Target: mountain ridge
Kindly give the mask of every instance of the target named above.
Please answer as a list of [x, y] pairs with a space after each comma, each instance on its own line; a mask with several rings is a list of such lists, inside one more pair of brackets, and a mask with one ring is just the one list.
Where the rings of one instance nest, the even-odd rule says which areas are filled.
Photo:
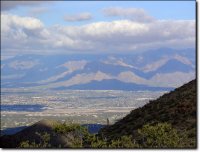
[[99, 136], [103, 136], [108, 139], [114, 139], [124, 135], [133, 135], [136, 139], [137, 135], [137, 130], [141, 128], [144, 124], [155, 124], [161, 122], [165, 122], [169, 123], [180, 132], [183, 132], [189, 139], [189, 144], [195, 146], [196, 144], [196, 139], [197, 131], [196, 133], [197, 117], [196, 107], [197, 103], [197, 94], [196, 90], [197, 86], [197, 81], [193, 80], [186, 84], [168, 93], [167, 93], [155, 100], [151, 101], [142, 107], [133, 110], [126, 116], [112, 125], [106, 127], [100, 130]]
[[[1, 86], [3, 88], [17, 88], [24, 87], [29, 89], [33, 88], [52, 89], [60, 87], [66, 88], [69, 87], [73, 88], [73, 85], [83, 85], [78, 79], [86, 81], [85, 85], [89, 85], [92, 81], [96, 80], [96, 75], [99, 71], [111, 79], [115, 79], [121, 81], [126, 85], [127, 82], [132, 83], [136, 83], [142, 85], [147, 85], [153, 87], [177, 87], [195, 78], [195, 49], [176, 50], [172, 49], [163, 49], [153, 50], [132, 54], [109, 54], [93, 55], [95, 54], [85, 55], [76, 54], [70, 55], [21, 55], [2, 61], [1, 70], [2, 81]], [[163, 77], [163, 81], [156, 82], [155, 77], [159, 75]], [[67, 80], [70, 82], [71, 86], [65, 85]], [[126, 75], [123, 73], [128, 73], [132, 72], [132, 74]], [[101, 77], [102, 80], [107, 78]], [[182, 77], [179, 81], [178, 77]], [[169, 82], [168, 86], [165, 82]]]

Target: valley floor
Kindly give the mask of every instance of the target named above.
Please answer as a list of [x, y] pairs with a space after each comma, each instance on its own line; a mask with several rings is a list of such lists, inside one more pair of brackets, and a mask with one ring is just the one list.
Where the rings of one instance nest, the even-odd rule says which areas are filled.
[[27, 126], [32, 124], [42, 119], [53, 119], [62, 121], [79, 123], [84, 124], [94, 123], [97, 124], [106, 124], [108, 118], [111, 124], [123, 117], [127, 114], [132, 110], [145, 104], [150, 100], [154, 99], [160, 96], [166, 92], [153, 92], [125, 91], [115, 91], [109, 90], [85, 91], [75, 90], [73, 91], [47, 92], [19, 92], [2, 92], [1, 97], [2, 101], [1, 112], [1, 129], [23, 126]]

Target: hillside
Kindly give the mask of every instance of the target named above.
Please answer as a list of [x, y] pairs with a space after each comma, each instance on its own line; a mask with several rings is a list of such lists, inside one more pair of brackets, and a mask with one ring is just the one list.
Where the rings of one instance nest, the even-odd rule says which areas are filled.
[[57, 147], [61, 146], [66, 148], [70, 146], [71, 143], [70, 142], [71, 138], [79, 138], [78, 135], [77, 135], [73, 132], [65, 134], [60, 134], [55, 132], [55, 126], [61, 125], [62, 124], [58, 121], [52, 120], [42, 120], [25, 129], [13, 135], [7, 135], [1, 136], [0, 141], [1, 144], [0, 145], [2, 148], [14, 148], [19, 147], [20, 143], [25, 141], [34, 142], [37, 144], [42, 142], [43, 144], [44, 142], [44, 136], [46, 139], [45, 135], [46, 133], [49, 137], [49, 141], [48, 141], [52, 148], [53, 147]]
[[83, 125], [72, 123], [63, 123], [59, 121], [53, 120], [44, 119], [30, 126], [26, 127], [25, 127], [18, 132], [14, 134], [8, 135], [1, 135], [0, 140], [0, 147], [3, 148], [79, 148], [83, 146], [86, 147], [88, 146], [87, 139], [85, 138], [90, 138], [90, 140], [94, 138], [95, 134], [97, 133], [100, 128], [104, 127], [104, 125], [98, 124], [83, 124]]
[[196, 109], [197, 102], [196, 87], [196, 80], [194, 80], [162, 96], [156, 100], [150, 102], [144, 106], [140, 108], [136, 109], [132, 111], [125, 117], [114, 124], [110, 126], [105, 127], [100, 131], [99, 135], [104, 137], [108, 139], [108, 140], [112, 139], [116, 139], [124, 135], [131, 135], [135, 138], [137, 138], [137, 130], [141, 128], [146, 124], [155, 124], [159, 122], [166, 122], [170, 124], [180, 132], [181, 132], [187, 136], [189, 140], [185, 142], [189, 142], [190, 146], [195, 147], [196, 143], [195, 144], [196, 138], [196, 124], [197, 126], [196, 120], [197, 116]]

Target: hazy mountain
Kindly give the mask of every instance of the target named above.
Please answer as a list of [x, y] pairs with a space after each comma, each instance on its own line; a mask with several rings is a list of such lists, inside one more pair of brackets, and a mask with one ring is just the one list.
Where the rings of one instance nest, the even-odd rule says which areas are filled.
[[[88, 89], [93, 88], [97, 89], [108, 88], [113, 90], [126, 88], [128, 83], [141, 86], [139, 87], [127, 87], [133, 90], [138, 89], [143, 89], [146, 85], [151, 91], [151, 87], [177, 87], [195, 78], [195, 49], [175, 50], [167, 48], [163, 48], [158, 50], [148, 50], [148, 51], [135, 54], [111, 54], [93, 55], [91, 54], [77, 55], [19, 55], [8, 59], [2, 60], [1, 67], [1, 88], [8, 88], [31, 87], [37, 88], [54, 89], [59, 88], [74, 89], [83, 88]], [[110, 84], [110, 87], [107, 86], [96, 88], [92, 85], [97, 85], [94, 81], [98, 81], [98, 86]], [[113, 81], [117, 81], [118, 85], [114, 85]]]
[[74, 85], [69, 87], [65, 87], [55, 88], [59, 90], [59, 89], [63, 90], [64, 89], [69, 89], [86, 90], [125, 90], [129, 91], [131, 90], [135, 91], [140, 90], [149, 90], [153, 91], [164, 90], [170, 90], [174, 88], [160, 87], [152, 87], [145, 85], [140, 85], [132, 83], [127, 83], [116, 80], [110, 79], [111, 80], [94, 81], [92, 81], [86, 84], [80, 85], [82, 84], [76, 85]]

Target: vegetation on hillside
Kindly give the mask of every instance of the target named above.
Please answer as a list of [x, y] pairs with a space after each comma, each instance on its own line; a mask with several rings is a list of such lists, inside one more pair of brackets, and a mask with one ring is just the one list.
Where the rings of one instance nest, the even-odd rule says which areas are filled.
[[173, 148], [180, 147], [180, 148], [185, 146], [183, 141], [188, 137], [183, 137], [178, 133], [176, 129], [172, 128], [173, 127], [169, 124], [165, 123], [159, 123], [155, 125], [150, 125], [148, 124], [143, 126], [142, 128], [137, 131], [139, 135], [140, 140], [135, 140], [132, 135], [128, 136], [121, 136], [120, 138], [112, 140], [106, 140], [106, 138], [103, 139], [93, 134], [89, 134], [87, 130], [88, 129], [77, 124], [61, 124], [56, 126], [54, 131], [58, 134], [66, 134], [64, 135], [71, 134], [77, 134], [79, 138], [75, 138], [71, 137], [68, 143], [68, 146], [66, 147], [62, 145], [58, 145], [55, 147], [50, 144], [50, 135], [46, 133], [41, 134], [37, 133], [40, 137], [40, 141], [39, 143], [27, 141], [22, 141], [19, 146], [19, 148]]
[[114, 124], [106, 127], [102, 129], [99, 133], [99, 137], [103, 137], [109, 140], [117, 139], [122, 136], [127, 135], [131, 135], [137, 140], [139, 140], [138, 129], [141, 129], [144, 125], [149, 124], [167, 123], [177, 130], [177, 132], [185, 136], [185, 140], [184, 143], [185, 147], [196, 147], [196, 116], [197, 118], [196, 109], [197, 100], [196, 91], [196, 79], [169, 93], [168, 93], [153, 101], [150, 101], [149, 103], [142, 107], [134, 110], [129, 114]]

